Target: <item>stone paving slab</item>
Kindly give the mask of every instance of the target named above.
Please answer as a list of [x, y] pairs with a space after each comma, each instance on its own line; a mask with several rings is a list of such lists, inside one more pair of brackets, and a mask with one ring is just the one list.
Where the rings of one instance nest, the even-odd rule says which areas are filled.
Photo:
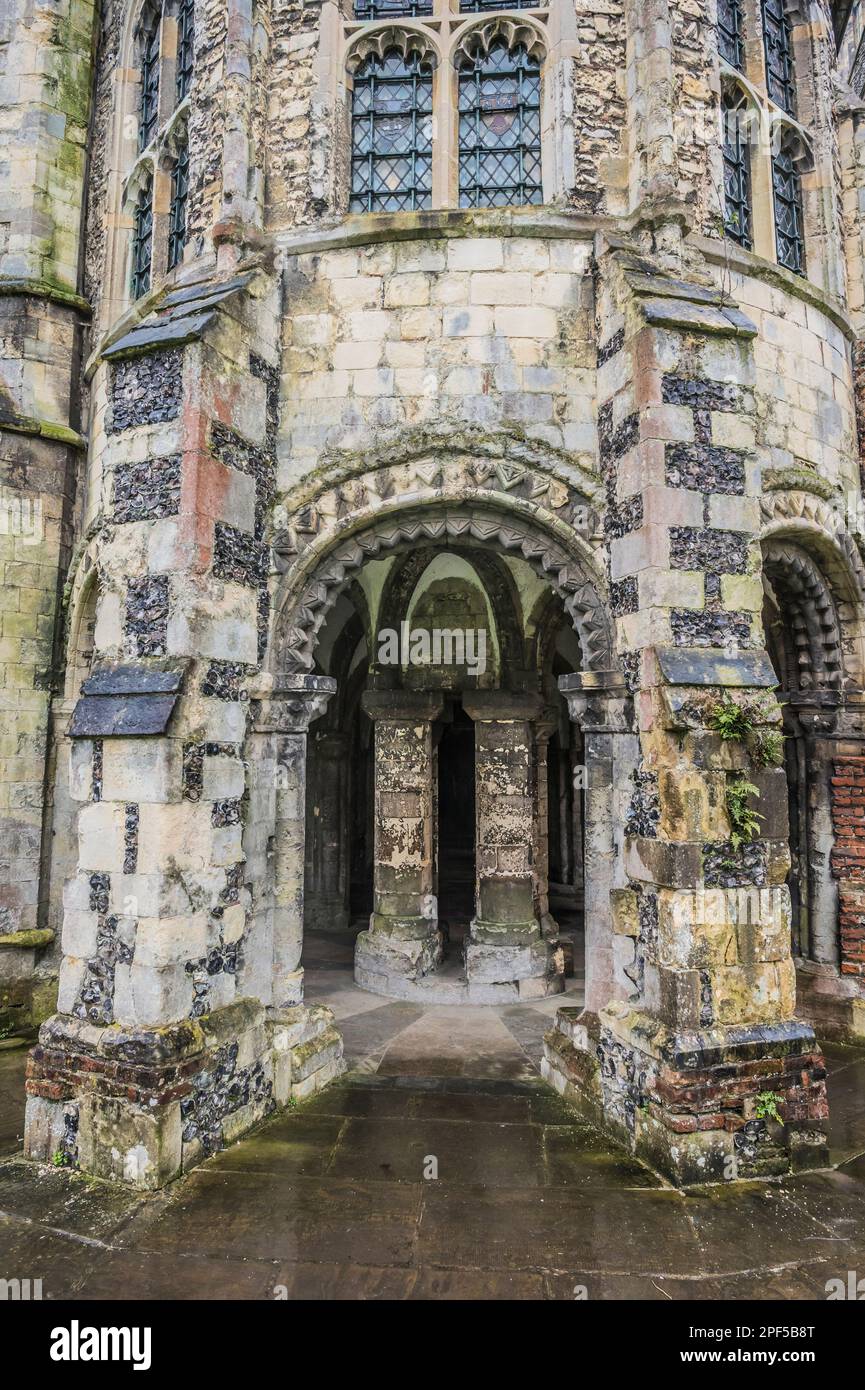
[[[389, 1003], [353, 1008], [353, 990], [363, 1002], [370, 999], [346, 981], [342, 1003], [354, 1070], [320, 1094], [275, 1116], [160, 1194], [141, 1194], [12, 1157], [0, 1163], [0, 1277], [43, 1277], [47, 1298], [273, 1299], [278, 1288], [289, 1298], [341, 1300], [526, 1299], [623, 1299], [660, 1300], [825, 1298], [826, 1280], [865, 1266], [865, 1053], [836, 1045], [827, 1048], [833, 1140], [840, 1167], [779, 1182], [677, 1191], [585, 1124], [565, 1101], [542, 1083], [533, 1064], [544, 1007], [455, 1009]], [[24, 1052], [0, 1054], [0, 1143], [13, 1150], [19, 1141]], [[439, 1178], [424, 1179], [424, 1162], [434, 1155]], [[306, 980], [310, 998], [317, 998], [315, 966]]]

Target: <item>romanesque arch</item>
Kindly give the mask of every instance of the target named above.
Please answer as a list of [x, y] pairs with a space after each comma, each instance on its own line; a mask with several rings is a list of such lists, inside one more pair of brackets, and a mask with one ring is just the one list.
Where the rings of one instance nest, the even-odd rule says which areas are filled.
[[[501, 645], [501, 671], [492, 688], [426, 689], [379, 677], [362, 697], [364, 713], [375, 724], [375, 796], [376, 852], [372, 927], [358, 939], [357, 977], [368, 989], [413, 998], [441, 963], [441, 943], [437, 928], [437, 748], [456, 720], [473, 726], [472, 778], [477, 757], [477, 896], [462, 988], [490, 1003], [519, 997], [520, 977], [533, 979], [535, 988], [561, 988], [561, 954], [549, 935], [557, 930], [549, 910], [547, 876], [547, 746], [555, 727], [537, 672], [527, 672], [543, 646], [523, 631], [539, 612], [533, 579], [526, 613], [506, 557], [521, 561], [524, 574], [539, 576], [558, 601], [548, 611], [573, 624], [581, 669], [608, 672], [616, 665], [604, 581], [594, 557], [594, 487], [564, 460], [523, 439], [485, 439], [474, 450], [428, 440], [407, 459], [391, 448], [375, 468], [363, 469], [336, 459], [315, 490], [308, 488], [289, 499], [273, 540], [275, 588], [268, 664], [276, 679], [300, 679], [315, 668], [317, 646], [335, 607], [369, 562], [397, 557], [381, 584], [373, 625], [396, 629], [429, 566], [444, 554], [469, 564], [482, 582]], [[514, 815], [503, 856], [493, 845]], [[485, 768], [496, 765], [500, 784], [493, 793]]]
[[851, 980], [844, 977], [850, 920], [858, 921], [859, 899], [856, 831], [844, 812], [845, 798], [839, 784], [865, 764], [856, 754], [862, 743], [862, 598], [865, 591], [865, 571], [859, 547], [837, 513], [825, 500], [803, 492], [768, 495], [764, 500], [763, 573], [766, 596], [764, 619], [767, 647], [779, 681], [784, 722], [785, 754], [789, 800], [793, 950], [797, 958], [798, 1008], [822, 1028], [843, 1033]]

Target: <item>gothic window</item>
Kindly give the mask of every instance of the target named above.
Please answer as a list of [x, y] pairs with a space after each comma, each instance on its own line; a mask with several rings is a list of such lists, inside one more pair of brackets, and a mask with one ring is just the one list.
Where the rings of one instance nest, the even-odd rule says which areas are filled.
[[355, 73], [353, 93], [350, 212], [396, 211], [426, 209], [432, 207], [432, 68], [416, 54], [405, 55], [396, 49], [389, 49], [382, 58], [372, 53]]
[[178, 103], [184, 99], [190, 88], [194, 64], [194, 0], [180, 0], [177, 13], [176, 95]]
[[789, 130], [782, 139], [772, 162], [772, 175], [775, 221], [776, 252], [779, 263], [797, 274], [805, 274], [805, 254], [803, 228], [803, 212], [801, 178], [796, 164], [797, 144], [795, 133]]
[[770, 98], [790, 114], [795, 114], [795, 99], [793, 55], [790, 23], [785, 10], [784, 0], [762, 0], [762, 10], [767, 90]]
[[433, 0], [355, 0], [354, 10], [355, 18], [359, 20], [366, 20], [405, 17], [427, 16], [433, 14]]
[[738, 71], [744, 71], [743, 13], [740, 0], [718, 0], [718, 37], [720, 53], [727, 63]]
[[190, 183], [190, 161], [183, 104], [190, 94], [194, 74], [195, 0], [143, 0], [131, 38], [135, 48], [124, 55], [121, 65], [138, 78], [126, 92], [122, 126], [125, 171], [121, 182], [124, 240], [112, 258], [117, 294], [128, 292], [135, 301], [182, 261], [185, 244]]
[[732, 92], [725, 92], [722, 108], [724, 125], [723, 154], [725, 232], [728, 237], [748, 250], [752, 249], [752, 204], [749, 143], [747, 124], [747, 110], [742, 100]]
[[464, 55], [459, 73], [459, 203], [460, 207], [513, 206], [542, 203], [540, 124], [540, 66], [521, 43], [510, 49], [504, 39], [495, 39], [487, 51], [478, 50], [470, 57]]
[[535, 0], [460, 0], [460, 12], [490, 12], [502, 10], [516, 10], [535, 7]]
[[130, 290], [131, 298], [136, 301], [150, 289], [153, 224], [153, 181], [151, 175], [147, 175], [138, 191], [133, 213], [132, 266]]
[[148, 146], [157, 129], [159, 109], [160, 46], [161, 32], [160, 12], [153, 10], [145, 10], [142, 21], [141, 34], [141, 55], [140, 78], [141, 83], [139, 133], [139, 146], [142, 150]]
[[169, 270], [178, 264], [182, 258], [186, 237], [186, 212], [189, 178], [189, 158], [187, 145], [185, 140], [180, 146], [172, 168], [171, 179], [171, 198], [169, 212], [168, 251], [167, 264]]

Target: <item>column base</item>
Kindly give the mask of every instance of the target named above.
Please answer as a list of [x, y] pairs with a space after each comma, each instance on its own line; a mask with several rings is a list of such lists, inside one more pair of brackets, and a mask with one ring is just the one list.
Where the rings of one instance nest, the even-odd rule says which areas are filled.
[[96, 1177], [121, 1181], [143, 1189], [157, 1189], [235, 1139], [293, 1096], [304, 1097], [344, 1071], [341, 1039], [328, 1008], [299, 1005], [267, 1013], [258, 1001], [242, 1000], [196, 1020], [183, 1021], [160, 1029], [126, 1030], [119, 1026], [100, 1028], [59, 1013], [43, 1024], [28, 1063], [25, 1155], [33, 1160], [73, 1167]]
[[796, 960], [797, 1015], [811, 1025], [821, 1037], [832, 1041], [861, 1046], [865, 1043], [865, 997], [861, 978], [841, 975], [836, 967], [805, 960]]
[[474, 919], [470, 927], [470, 937], [465, 946], [466, 977], [470, 990], [476, 986], [512, 986], [520, 998], [540, 998], [564, 991], [565, 971], [564, 953], [559, 944], [546, 938], [537, 922], [500, 924]]
[[[828, 1165], [827, 1125], [828, 1115], [823, 1058], [810, 1027], [796, 1020], [770, 1025], [732, 1027], [675, 1035], [657, 1020], [615, 1002], [595, 1016], [572, 1009], [559, 1009], [555, 1028], [545, 1035], [542, 1075], [561, 1094], [576, 1104], [591, 1120], [677, 1186], [777, 1176]], [[780, 1122], [766, 1109], [767, 1099], [781, 1117]]]
[[440, 964], [443, 954], [442, 937], [435, 920], [421, 917], [393, 918], [375, 912], [370, 918], [370, 928], [357, 936], [355, 948], [355, 981], [362, 988], [391, 997], [405, 997], [404, 986], [417, 984]]

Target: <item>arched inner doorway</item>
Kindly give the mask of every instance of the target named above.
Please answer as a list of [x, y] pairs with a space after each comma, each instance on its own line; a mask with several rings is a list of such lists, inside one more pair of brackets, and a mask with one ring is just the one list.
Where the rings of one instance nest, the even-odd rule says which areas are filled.
[[[581, 670], [581, 644], [561, 599], [523, 558], [456, 544], [416, 547], [364, 563], [334, 603], [319, 631], [315, 667], [338, 682], [326, 715], [310, 729], [307, 766], [305, 928], [366, 932], [384, 902], [394, 918], [405, 915], [405, 878], [428, 873], [429, 912], [438, 929], [438, 946], [413, 974], [412, 984], [467, 983], [474, 923], [492, 912], [513, 957], [523, 948], [533, 926], [532, 951], [556, 958], [555, 987], [579, 988], [582, 982], [583, 785], [581, 737], [558, 690], [557, 678]], [[394, 730], [426, 727], [409, 716], [423, 707], [429, 728], [429, 814], [407, 834], [399, 817], [412, 814], [423, 787], [398, 781], [376, 764]], [[520, 997], [518, 980], [489, 979], [474, 991], [488, 1002]]]
[[783, 710], [784, 758], [788, 791], [792, 952], [798, 960], [836, 966], [838, 961], [837, 890], [832, 871], [831, 745], [825, 747], [822, 735], [833, 730], [844, 683], [843, 652], [838, 611], [831, 587], [816, 560], [793, 537], [779, 537], [765, 543], [763, 558], [764, 597], [763, 620], [767, 649], [779, 682], [778, 697]]

